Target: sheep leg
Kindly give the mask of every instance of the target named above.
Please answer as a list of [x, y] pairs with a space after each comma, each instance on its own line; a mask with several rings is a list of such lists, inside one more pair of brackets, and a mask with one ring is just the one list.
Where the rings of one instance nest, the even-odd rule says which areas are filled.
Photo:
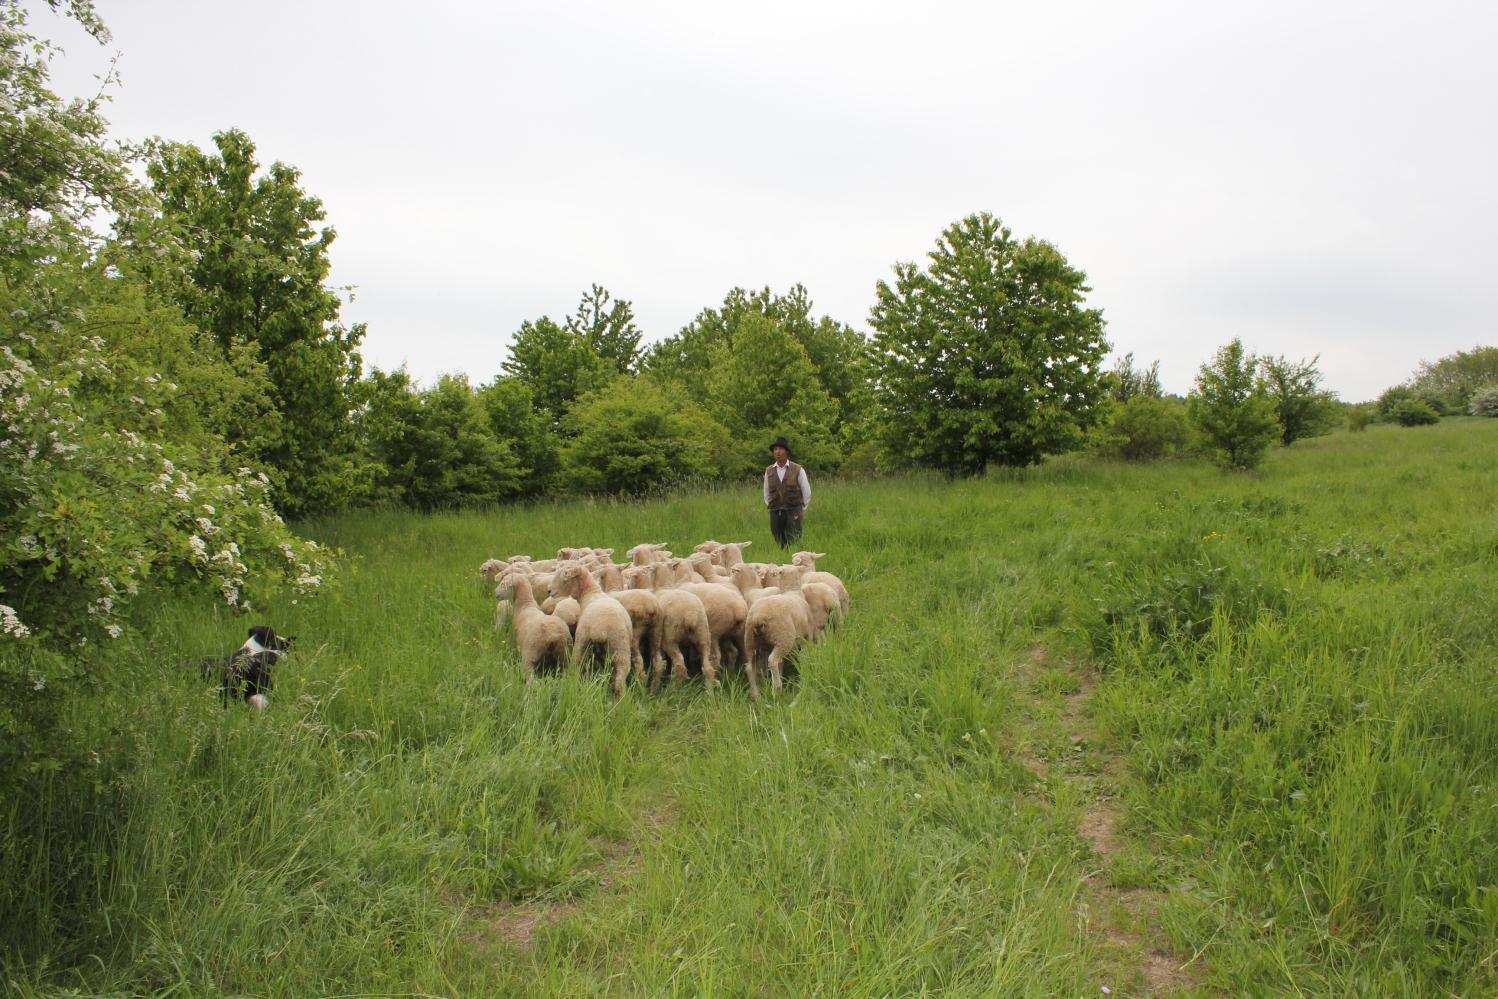
[[672, 675], [672, 681], [685, 682], [688, 675], [684, 654], [679, 644], [675, 644], [671, 647]]
[[718, 673], [717, 664], [718, 646], [709, 637], [699, 642], [699, 653], [702, 663], [702, 672], [705, 686], [709, 688], [716, 686]]
[[783, 690], [782, 675], [784, 655], [782, 647], [776, 644], [768, 655], [768, 665], [772, 679], [772, 692], [778, 696]]
[[622, 697], [632, 663], [631, 644], [628, 639], [615, 638], [609, 645], [609, 656], [613, 664], [613, 670], [612, 691], [615, 698]]
[[744, 647], [745, 647], [745, 671], [749, 688], [749, 694], [751, 701], [759, 701], [758, 673], [756, 663], [757, 653], [753, 633], [746, 628]]
[[[658, 693], [662, 685], [665, 669], [665, 660], [661, 653], [658, 645], [651, 663], [651, 693]], [[673, 653], [676, 647], [672, 645]]]

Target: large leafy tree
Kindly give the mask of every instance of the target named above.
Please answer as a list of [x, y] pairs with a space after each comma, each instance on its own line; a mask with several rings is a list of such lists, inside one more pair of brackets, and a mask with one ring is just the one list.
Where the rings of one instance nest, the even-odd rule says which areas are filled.
[[1212, 360], [1201, 366], [1189, 402], [1190, 417], [1222, 467], [1247, 471], [1257, 466], [1280, 433], [1275, 406], [1258, 371], [1258, 359], [1246, 350], [1241, 340], [1235, 339], [1217, 351]]
[[506, 445], [517, 460], [525, 494], [533, 496], [551, 492], [559, 464], [560, 443], [558, 429], [547, 411], [537, 406], [533, 391], [526, 381], [513, 377], [500, 377], [477, 391], [478, 399], [485, 412], [491, 433]]
[[730, 429], [734, 442], [734, 471], [748, 472], [764, 466], [770, 443], [782, 434], [790, 439], [798, 459], [822, 466], [835, 464], [838, 456], [833, 421], [837, 406], [819, 381], [815, 368], [800, 342], [771, 317], [752, 313], [741, 317], [731, 342], [720, 341], [714, 345], [711, 363], [697, 398], [704, 399], [710, 412]]
[[604, 385], [618, 372], [611, 361], [598, 353], [585, 337], [566, 324], [560, 324], [545, 315], [538, 319], [525, 321], [513, 337], [507, 357], [500, 366], [503, 374], [521, 381], [528, 387], [537, 405], [548, 413], [553, 422], [558, 422], [579, 397]]
[[445, 376], [429, 389], [419, 392], [403, 369], [388, 373], [375, 370], [359, 385], [364, 404], [360, 409], [361, 435], [377, 464], [376, 487], [383, 496], [426, 510], [494, 502], [517, 495], [521, 488], [521, 469], [507, 445], [492, 434], [483, 406], [462, 376]]
[[267, 367], [284, 430], [279, 440], [263, 446], [255, 457], [272, 467], [281, 507], [300, 514], [339, 506], [360, 494], [363, 472], [353, 459], [350, 388], [361, 372], [357, 347], [365, 332], [363, 324], [347, 327], [339, 321], [340, 297], [327, 285], [334, 229], [318, 225], [326, 218], [321, 201], [303, 191], [297, 169], [279, 162], [262, 171], [250, 138], [237, 129], [214, 135], [215, 153], [178, 143], [155, 143], [147, 172], [164, 212], [191, 251], [193, 262], [174, 290], [188, 319], [228, 355], [247, 345]]
[[583, 397], [567, 416], [562, 475], [568, 488], [582, 492], [637, 495], [699, 477], [709, 477], [719, 472], [727, 443], [727, 431], [679, 393], [665, 391], [649, 377], [623, 377]]
[[639, 359], [641, 332], [635, 322], [632, 305], [630, 301], [614, 299], [606, 289], [595, 283], [584, 293], [574, 314], [567, 319], [565, 325], [590, 346], [597, 355], [611, 363], [617, 373], [623, 374], [633, 371]]
[[943, 230], [924, 270], [911, 262], [896, 264], [894, 283], [878, 282], [871, 320], [875, 333], [876, 392], [888, 431], [888, 448], [906, 460], [952, 473], [977, 474], [990, 464], [1029, 465], [1077, 443], [1083, 430], [1092, 424], [1106, 389], [1099, 365], [1107, 349], [1101, 311], [1084, 307], [1085, 277], [1053, 245], [1033, 238], [1019, 240], [994, 216], [984, 213], [969, 216]]
[[765, 288], [751, 292], [739, 287], [730, 290], [720, 307], [705, 309], [680, 332], [653, 345], [642, 362], [646, 370], [689, 390], [704, 383], [710, 377], [718, 352], [736, 350], [740, 329], [753, 319], [767, 319], [798, 344], [812, 366], [816, 379], [834, 403], [829, 431], [846, 451], [860, 433], [866, 432], [873, 407], [869, 390], [869, 352], [867, 339], [856, 330], [827, 316], [815, 317], [812, 302], [806, 289], [798, 284], [782, 295]]
[[1467, 409], [1473, 395], [1479, 388], [1498, 383], [1498, 346], [1476, 346], [1468, 350], [1458, 351], [1432, 362], [1422, 361], [1411, 384], [1415, 394], [1424, 397], [1437, 397], [1446, 409], [1457, 412]]
[[1295, 441], [1328, 433], [1334, 420], [1336, 407], [1333, 395], [1321, 388], [1321, 375], [1316, 357], [1293, 361], [1285, 357], [1264, 357], [1260, 362], [1264, 386], [1275, 407], [1282, 445], [1289, 446]]

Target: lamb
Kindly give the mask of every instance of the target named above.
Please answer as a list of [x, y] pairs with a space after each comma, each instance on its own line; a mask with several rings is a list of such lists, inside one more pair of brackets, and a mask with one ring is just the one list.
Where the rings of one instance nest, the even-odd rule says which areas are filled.
[[626, 589], [623, 575], [619, 567], [611, 564], [602, 570], [599, 582], [603, 590], [610, 594], [624, 606], [630, 617], [632, 625], [631, 654], [636, 682], [643, 685], [645, 681], [645, 665], [648, 660], [652, 674], [660, 653], [657, 620], [660, 614], [659, 602], [654, 594], [645, 589]]
[[776, 578], [783, 594], [800, 596], [807, 604], [811, 622], [811, 637], [818, 637], [825, 631], [830, 621], [841, 619], [840, 603], [834, 590], [822, 582], [805, 582], [805, 567], [797, 565], [779, 566]]
[[752, 545], [751, 541], [724, 544], [720, 547], [717, 554], [719, 564], [731, 571], [735, 566], [743, 563], [742, 550]]
[[527, 683], [534, 682], [537, 666], [544, 662], [562, 667], [566, 666], [571, 635], [567, 625], [560, 619], [544, 613], [536, 603], [530, 581], [522, 572], [512, 572], [505, 575], [496, 593], [514, 606], [513, 620], [515, 635]]
[[766, 663], [772, 676], [772, 692], [781, 693], [784, 662], [811, 633], [810, 613], [807, 602], [798, 594], [777, 594], [762, 597], [750, 608], [744, 630], [745, 671], [749, 686], [751, 700], [759, 700], [758, 673], [758, 660], [760, 651], [768, 649]]
[[[642, 543], [629, 549], [626, 553], [634, 566], [647, 566], [661, 560], [663, 551], [666, 547], [665, 543]], [[669, 552], [664, 556], [669, 558]]]
[[705, 553], [695, 553], [687, 559], [697, 574], [705, 582], [716, 582], [729, 579], [729, 570], [715, 563], [712, 556]]
[[826, 557], [826, 553], [816, 553], [808, 551], [799, 551], [792, 556], [792, 564], [805, 567], [804, 581], [822, 583], [832, 588], [838, 597], [841, 613], [845, 617], [849, 610], [850, 602], [848, 591], [842, 581], [836, 576], [830, 573], [817, 571], [815, 567], [816, 560]]
[[752, 567], [745, 563], [741, 563], [733, 567], [731, 574], [731, 578], [745, 600], [748, 607], [752, 609], [755, 602], [762, 597], [778, 594], [780, 590], [776, 587], [763, 587], [758, 574]]
[[[684, 646], [694, 650], [701, 664], [705, 684], [710, 688], [716, 684], [718, 646], [714, 643], [706, 606], [698, 595], [675, 586], [675, 574], [670, 565], [665, 562], [637, 570], [635, 586], [642, 586], [647, 579], [652, 581], [660, 608], [659, 639], [661, 651], [671, 659], [673, 679], [687, 679]], [[665, 663], [658, 657], [653, 666], [651, 690], [659, 690]]]
[[[726, 582], [711, 581], [679, 584], [678, 588], [697, 595], [706, 609], [712, 635], [720, 651], [720, 665], [735, 665], [743, 651], [742, 631], [748, 612], [748, 604], [739, 590]], [[705, 568], [715, 568], [705, 564], [707, 556], [700, 553], [692, 558], [693, 566], [700, 572]]]
[[607, 665], [612, 665], [613, 674], [611, 688], [614, 697], [621, 697], [632, 664], [631, 643], [633, 628], [629, 614], [619, 600], [605, 593], [581, 564], [572, 563], [561, 567], [555, 573], [563, 594], [577, 601], [580, 608], [580, 615], [573, 633], [573, 658], [578, 659], [586, 652], [597, 650], [603, 653]]

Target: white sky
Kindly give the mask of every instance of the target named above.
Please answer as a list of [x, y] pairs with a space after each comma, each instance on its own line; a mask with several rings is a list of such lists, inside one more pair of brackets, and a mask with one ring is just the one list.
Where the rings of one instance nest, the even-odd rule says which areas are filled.
[[1329, 386], [1355, 400], [1407, 378], [1418, 361], [1498, 338], [1498, 6], [1489, 2], [1033, 3], [539, 2], [459, 3], [98, 0], [115, 39], [104, 50], [42, 10], [32, 28], [67, 45], [55, 82], [63, 93], [82, 93], [115, 49], [123, 76], [110, 115], [116, 135], [208, 142], [215, 129], [243, 127], [263, 156], [297, 165], [335, 227], [334, 281], [359, 286], [345, 319], [369, 322], [365, 361], [429, 378], [445, 370], [492, 378], [520, 321], [546, 312], [560, 319], [593, 280], [633, 302], [647, 341], [671, 334], [732, 287], [807, 285], [820, 311], [865, 329], [875, 284], [897, 259], [923, 259], [942, 227], [970, 211], [991, 210], [1018, 232], [1048, 238], [1088, 273], [1116, 351], [1161, 359], [1167, 389], [1183, 391], [1210, 350], [1237, 334], [1256, 352], [1320, 355]]

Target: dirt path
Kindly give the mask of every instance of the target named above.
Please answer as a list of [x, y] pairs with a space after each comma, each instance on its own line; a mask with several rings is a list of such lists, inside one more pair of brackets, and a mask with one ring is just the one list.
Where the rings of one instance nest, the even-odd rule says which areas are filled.
[[1099, 940], [1107, 959], [1099, 973], [1099, 990], [1108, 995], [1168, 995], [1201, 988], [1191, 956], [1173, 953], [1158, 926], [1165, 893], [1153, 887], [1123, 886], [1128, 880], [1116, 877], [1121, 860], [1137, 865], [1150, 860], [1133, 841], [1119, 833], [1124, 811], [1115, 796], [1125, 777], [1123, 761], [1103, 744], [1093, 722], [1092, 705], [1098, 679], [1095, 673], [1075, 663], [1052, 658], [1044, 647], [1032, 647], [1019, 675], [1035, 706], [1031, 746], [1021, 755], [1022, 763], [1044, 783], [1064, 782], [1084, 800], [1076, 834], [1089, 847], [1078, 915], [1088, 931]]

